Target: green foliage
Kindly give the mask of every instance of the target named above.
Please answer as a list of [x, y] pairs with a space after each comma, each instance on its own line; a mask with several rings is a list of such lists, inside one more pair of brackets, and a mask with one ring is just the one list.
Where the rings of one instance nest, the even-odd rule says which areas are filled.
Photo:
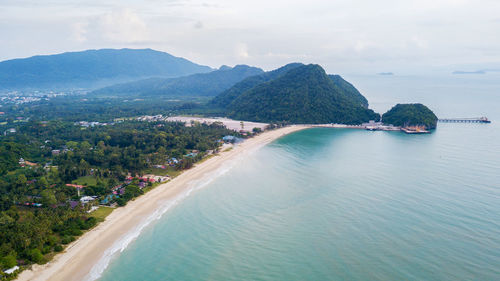
[[37, 248], [33, 249], [31, 249], [28, 253], [28, 255], [31, 261], [32, 261], [39, 264], [43, 263], [44, 259], [43, 255], [39, 249]]
[[[354, 93], [353, 86], [348, 93], [336, 85], [319, 65], [303, 65], [294, 68], [272, 80], [257, 85], [241, 93], [226, 105], [227, 115], [235, 119], [265, 122], [315, 123], [334, 123], [357, 124], [371, 120], [379, 120], [379, 115], [365, 107], [365, 103], [360, 101], [359, 92]], [[349, 88], [345, 84], [345, 80], [342, 88]], [[226, 93], [222, 93], [223, 97], [227, 98]], [[340, 81], [341, 77], [336, 79]]]
[[[44, 254], [62, 250], [61, 244], [71, 243], [86, 230], [92, 228], [110, 212], [111, 208], [101, 208], [103, 212], [96, 211], [97, 217], [86, 213], [84, 208], [70, 209], [68, 200], [78, 200], [75, 189], [64, 184], [75, 182], [86, 185], [81, 194], [101, 196], [98, 200], [110, 194], [113, 186], [121, 184], [129, 172], [135, 174], [150, 169], [152, 165], [165, 163], [170, 157], [175, 157], [181, 161], [178, 167], [169, 167], [170, 171], [176, 168], [183, 169], [201, 158], [205, 150], [218, 148], [217, 141], [225, 135], [234, 133], [219, 125], [199, 124], [193, 127], [187, 127], [180, 123], [155, 123], [128, 121], [107, 126], [99, 126], [83, 129], [72, 122], [59, 121], [43, 122], [32, 121], [18, 125], [16, 134], [4, 136], [0, 140], [0, 152], [4, 157], [0, 163], [0, 168], [3, 172], [0, 176], [0, 262], [12, 260], [12, 256], [29, 264], [30, 262], [41, 263], [45, 261]], [[121, 206], [144, 192], [136, 185], [132, 184], [125, 187], [125, 193], [117, 201]], [[40, 165], [30, 167], [20, 167], [18, 162], [20, 157]], [[200, 151], [199, 158], [187, 157], [184, 162], [185, 155], [196, 149]], [[63, 150], [68, 149], [55, 156], [50, 152], [54, 149]], [[46, 162], [57, 168], [42, 168]], [[32, 203], [42, 203], [41, 207]]]
[[368, 100], [350, 83], [345, 80], [339, 75], [328, 75], [337, 87], [343, 91], [339, 91], [344, 94], [346, 97], [356, 101], [361, 105], [366, 108], [368, 108]]
[[284, 66], [275, 70], [263, 73], [262, 74], [249, 77], [234, 85], [229, 89], [221, 93], [215, 97], [210, 101], [210, 105], [216, 107], [221, 107], [223, 108], [230, 104], [230, 103], [244, 92], [253, 88], [258, 85], [275, 79], [292, 69], [302, 66], [304, 64], [298, 63], [292, 63]]
[[60, 252], [64, 250], [63, 246], [59, 245], [57, 245], [54, 247], [54, 251], [56, 252]]
[[1, 258], [0, 259], [0, 264], [2, 269], [8, 269], [13, 267], [17, 265], [17, 261], [15, 256], [13, 254], [9, 254]]
[[247, 77], [259, 74], [263, 72], [261, 69], [244, 65], [239, 65], [232, 68], [222, 68], [218, 70], [207, 73], [201, 73], [183, 77], [166, 79], [164, 78], [153, 78], [127, 83], [115, 85], [97, 90], [91, 93], [91, 95], [109, 94], [151, 96], [158, 96], [156, 95], [175, 97], [198, 96], [214, 96], [223, 91], [229, 88], [236, 83]]
[[411, 126], [422, 125], [429, 129], [435, 129], [437, 125], [437, 117], [429, 108], [424, 105], [416, 103], [418, 104], [398, 104], [382, 115], [382, 121], [387, 124], [392, 124], [396, 126]]
[[51, 190], [42, 190], [40, 194], [41, 194], [43, 204], [48, 205], [53, 205], [57, 203], [57, 200], [53, 191]]

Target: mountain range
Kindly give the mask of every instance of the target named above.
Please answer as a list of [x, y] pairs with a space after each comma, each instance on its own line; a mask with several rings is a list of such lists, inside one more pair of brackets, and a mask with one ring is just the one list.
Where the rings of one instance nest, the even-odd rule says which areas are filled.
[[7, 60], [0, 62], [0, 89], [21, 89], [30, 88], [34, 89], [77, 88], [93, 88], [151, 77], [178, 77], [198, 73], [203, 73], [213, 71], [210, 67], [197, 64], [183, 58], [173, 56], [167, 53], [148, 49], [102, 49], [98, 50], [89, 50], [78, 52], [70, 52], [53, 55], [40, 55], [27, 58]]
[[214, 96], [226, 90], [238, 82], [248, 77], [264, 73], [262, 69], [245, 65], [238, 65], [232, 68], [227, 66], [223, 66], [219, 69], [208, 73], [200, 73], [177, 78], [153, 78], [132, 82], [115, 85], [96, 90], [91, 94], [100, 95], [106, 94], [125, 95], [154, 96], [190, 97], [191, 96]]

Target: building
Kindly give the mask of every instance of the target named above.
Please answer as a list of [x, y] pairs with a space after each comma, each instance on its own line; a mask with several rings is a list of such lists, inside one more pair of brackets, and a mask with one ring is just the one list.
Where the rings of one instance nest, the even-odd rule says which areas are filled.
[[80, 190], [84, 188], [86, 186], [81, 185], [71, 184], [66, 184], [66, 186], [71, 187], [73, 187], [77, 189], [77, 193], [79, 197], [80, 195]]
[[13, 267], [4, 271], [4, 273], [9, 275], [13, 273], [17, 270], [19, 269], [19, 265], [18, 267], [17, 265]]
[[225, 136], [221, 139], [225, 142], [233, 142], [237, 139], [236, 138], [235, 136], [228, 135], [226, 136]]
[[171, 179], [170, 178], [169, 176], [160, 176], [148, 174], [149, 175], [145, 175], [142, 177], [140, 179], [147, 182], [165, 182]]
[[80, 202], [83, 204], [86, 204], [95, 200], [97, 198], [94, 196], [84, 196], [80, 198]]

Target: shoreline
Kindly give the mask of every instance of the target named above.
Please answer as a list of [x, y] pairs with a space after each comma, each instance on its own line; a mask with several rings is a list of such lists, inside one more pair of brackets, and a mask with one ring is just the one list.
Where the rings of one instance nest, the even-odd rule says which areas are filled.
[[[221, 170], [227, 163], [238, 159], [283, 136], [303, 129], [310, 128], [310, 126], [294, 125], [262, 133], [239, 144], [229, 151], [221, 152], [218, 156], [210, 158], [186, 171], [170, 181], [159, 186], [130, 202], [126, 206], [115, 209], [102, 223], [84, 234], [48, 263], [43, 265], [33, 265], [31, 269], [21, 272], [15, 280], [94, 280], [99, 277], [115, 254], [124, 250], [128, 244], [140, 235], [141, 231], [153, 221], [158, 219], [168, 210], [186, 197], [197, 188], [192, 186], [197, 186], [209, 183], [214, 172], [218, 172], [217, 177]], [[203, 183], [203, 179], [208, 179]]]

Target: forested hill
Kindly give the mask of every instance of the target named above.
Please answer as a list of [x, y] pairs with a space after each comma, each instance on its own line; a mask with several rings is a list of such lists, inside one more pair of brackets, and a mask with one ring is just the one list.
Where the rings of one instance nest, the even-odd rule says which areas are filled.
[[382, 121], [387, 124], [392, 124], [396, 126], [424, 126], [428, 129], [435, 129], [437, 125], [438, 118], [429, 108], [422, 104], [416, 103], [418, 104], [398, 104], [392, 108], [387, 112], [382, 115]]
[[284, 66], [275, 70], [266, 72], [261, 74], [246, 78], [229, 89], [221, 93], [211, 100], [210, 105], [218, 107], [224, 107], [229, 104], [237, 97], [244, 92], [251, 89], [259, 84], [267, 82], [273, 80], [292, 69], [299, 67], [304, 65], [300, 63], [292, 63]]
[[263, 73], [262, 69], [245, 65], [238, 65], [233, 68], [224, 66], [218, 70], [206, 73], [195, 74], [183, 77], [166, 79], [162, 78], [153, 78], [110, 86], [95, 91], [91, 94], [127, 94], [147, 96], [154, 96], [156, 95], [182, 97], [193, 96], [214, 96], [221, 92], [226, 90], [243, 79]]
[[[235, 91], [235, 95], [229, 97], [228, 92], [232, 91], [234, 87], [214, 99], [225, 108], [227, 116], [237, 119], [253, 121], [272, 122], [278, 122], [283, 121], [293, 123], [334, 123], [357, 124], [370, 120], [379, 120], [379, 115], [366, 107], [359, 97], [359, 92], [353, 92], [354, 87], [350, 88], [345, 85], [346, 81], [337, 78], [337, 83], [343, 81], [344, 86], [338, 86], [325, 72], [319, 65], [298, 65], [279, 75], [274, 79], [256, 85], [240, 91]], [[351, 91], [345, 91], [346, 87]], [[244, 88], [239, 86], [240, 90]]]
[[34, 56], [29, 58], [8, 60], [0, 63], [0, 88], [7, 89], [34, 88], [67, 88], [78, 87], [89, 88], [108, 85], [150, 77], [178, 77], [192, 74], [213, 71], [210, 67], [196, 64], [183, 58], [173, 56], [167, 53], [148, 49], [102, 49], [98, 50], [90, 50], [79, 52], [71, 52], [53, 55]]
[[368, 100], [350, 83], [345, 80], [339, 75], [329, 75], [329, 76], [335, 84], [338, 87], [348, 96], [346, 97], [352, 98], [358, 101], [358, 103], [367, 108], [368, 108]]

